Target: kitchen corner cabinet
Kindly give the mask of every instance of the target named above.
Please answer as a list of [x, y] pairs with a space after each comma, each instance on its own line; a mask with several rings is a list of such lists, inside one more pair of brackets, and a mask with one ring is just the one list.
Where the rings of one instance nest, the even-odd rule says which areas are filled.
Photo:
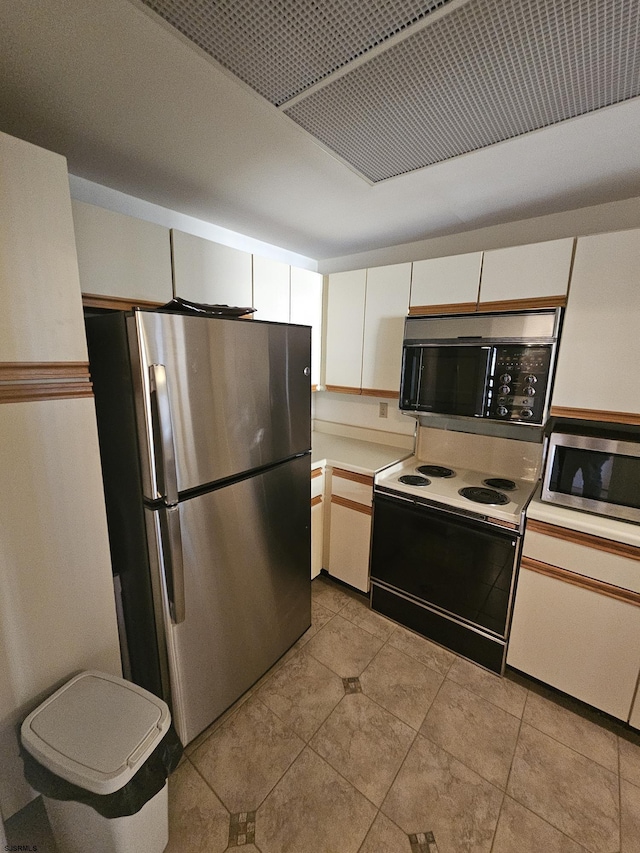
[[171, 238], [174, 278], [174, 295], [186, 300], [208, 304], [220, 304], [233, 306], [252, 307], [252, 257], [250, 253], [223, 245], [203, 238], [172, 229]]
[[85, 305], [119, 307], [121, 302], [142, 305], [161, 305], [170, 301], [173, 296], [171, 266], [170, 233], [168, 228], [143, 220], [74, 200], [72, 207], [81, 288]]
[[632, 230], [578, 238], [568, 305], [562, 331], [552, 401], [552, 414], [593, 420], [640, 424], [640, 382], [636, 376], [640, 362], [640, 336], [637, 331], [640, 314], [640, 288], [637, 283], [640, 266], [640, 229]]
[[381, 397], [398, 398], [404, 320], [408, 309], [411, 278], [411, 263], [406, 263], [369, 269], [332, 274], [329, 279], [325, 368], [325, 382], [327, 390]]
[[568, 291], [574, 243], [573, 237], [557, 240], [485, 251], [483, 259], [478, 310], [484, 311], [522, 309], [565, 306]]
[[483, 253], [477, 252], [446, 257], [429, 259], [413, 262], [409, 314], [414, 315], [475, 312], [477, 306]]
[[311, 474], [311, 579], [317, 577], [321, 573], [323, 558], [324, 520], [324, 468], [313, 468]]
[[3, 297], [0, 315], [0, 362], [26, 363], [60, 362], [87, 362], [87, 355], [66, 160], [61, 156], [0, 132], [0, 291]]
[[296, 324], [307, 325], [311, 327], [311, 383], [314, 390], [320, 385], [322, 340], [323, 284], [323, 276], [316, 272], [291, 266], [290, 273], [290, 322]]
[[288, 264], [275, 260], [253, 255], [253, 306], [256, 310], [254, 314], [255, 319], [288, 323], [290, 318], [290, 268]]
[[640, 668], [640, 584], [637, 579], [640, 566], [640, 549], [530, 519], [527, 524], [515, 601], [507, 660], [508, 664], [625, 722], [630, 719]]
[[328, 572], [332, 576], [365, 593], [369, 592], [369, 568], [373, 483], [373, 477], [335, 468], [331, 471], [331, 493]]

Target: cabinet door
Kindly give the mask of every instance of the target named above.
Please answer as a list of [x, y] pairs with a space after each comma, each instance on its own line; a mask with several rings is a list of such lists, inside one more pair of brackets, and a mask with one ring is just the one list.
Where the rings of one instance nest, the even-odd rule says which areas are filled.
[[571, 287], [562, 333], [552, 401], [552, 413], [590, 419], [640, 423], [640, 382], [637, 377], [637, 367], [640, 363], [640, 336], [637, 331], [640, 314], [640, 288], [637, 283], [640, 266], [640, 230], [628, 231], [578, 238]]
[[188, 300], [208, 304], [219, 304], [243, 307], [252, 307], [252, 257], [249, 253], [173, 229], [172, 234], [172, 243], [174, 274], [174, 295]]
[[482, 252], [476, 252], [447, 257], [430, 259], [413, 262], [410, 304], [409, 314], [453, 313], [474, 312], [477, 304], [482, 260]]
[[282, 262], [253, 255], [253, 305], [256, 309], [254, 317], [260, 320], [276, 321], [288, 323], [290, 319], [290, 266]]
[[479, 310], [496, 310], [558, 306], [566, 304], [574, 242], [572, 238], [487, 251], [484, 252], [480, 289]]
[[5, 815], [12, 814], [33, 799], [33, 791], [26, 786], [16, 738], [17, 727], [28, 711], [75, 672], [92, 668], [120, 676], [121, 670], [114, 595], [96, 425], [94, 400], [88, 397], [0, 404], [0, 491], [11, 500], [4, 500], [0, 570], [3, 610], [0, 628], [0, 674], [3, 680], [0, 695], [0, 804]]
[[311, 575], [312, 579], [318, 575], [323, 567], [324, 511], [324, 472], [322, 468], [314, 468], [311, 473]]
[[106, 296], [136, 301], [164, 304], [172, 299], [170, 232], [168, 228], [82, 202], [73, 200], [72, 207], [81, 287], [83, 294]]
[[311, 339], [312, 356], [311, 373], [311, 383], [314, 390], [320, 383], [321, 365], [323, 278], [321, 274], [300, 268], [291, 267], [290, 296], [290, 322], [293, 323], [311, 326], [312, 332]]
[[332, 496], [330, 522], [329, 574], [364, 592], [369, 592], [369, 561], [371, 526], [371, 508], [363, 506], [345, 506], [339, 497]]
[[554, 577], [522, 567], [520, 571], [507, 658], [508, 664], [624, 721], [628, 719], [634, 695], [640, 662], [640, 607]]
[[400, 264], [369, 269], [367, 274], [361, 385], [363, 395], [397, 398], [399, 393], [404, 323], [408, 309], [411, 278], [411, 263]]
[[0, 362], [87, 362], [87, 355], [66, 159], [58, 155], [0, 132], [0, 292], [2, 296], [2, 310], [0, 314]]
[[339, 391], [360, 394], [361, 385], [365, 298], [367, 274], [367, 270], [358, 270], [329, 275], [328, 283], [327, 321], [325, 365], [325, 384], [328, 391]]

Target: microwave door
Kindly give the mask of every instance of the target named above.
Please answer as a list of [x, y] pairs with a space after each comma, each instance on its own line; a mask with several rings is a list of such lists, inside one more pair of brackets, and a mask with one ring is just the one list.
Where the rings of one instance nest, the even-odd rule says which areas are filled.
[[492, 346], [435, 346], [422, 348], [421, 370], [418, 385], [417, 409], [420, 411], [471, 417], [482, 417], [485, 413], [488, 392], [487, 381], [493, 350]]

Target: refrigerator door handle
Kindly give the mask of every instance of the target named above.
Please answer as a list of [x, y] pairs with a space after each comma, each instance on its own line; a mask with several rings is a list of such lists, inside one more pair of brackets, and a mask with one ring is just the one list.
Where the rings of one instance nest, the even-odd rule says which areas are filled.
[[[164, 501], [169, 506], [174, 506], [178, 501], [178, 496], [175, 449], [173, 438], [173, 429], [167, 384], [165, 366], [161, 364], [149, 364], [151, 400], [153, 405], [155, 395], [155, 409], [152, 409], [155, 422], [152, 426], [152, 434], [159, 434], [159, 447], [155, 454], [156, 466], [156, 474]], [[158, 460], [161, 464], [158, 472]]]
[[179, 510], [178, 505], [171, 507], [161, 507], [160, 512], [160, 517], [162, 541], [162, 553], [167, 594], [171, 618], [174, 625], [185, 621], [186, 613], [184, 574], [184, 568]]

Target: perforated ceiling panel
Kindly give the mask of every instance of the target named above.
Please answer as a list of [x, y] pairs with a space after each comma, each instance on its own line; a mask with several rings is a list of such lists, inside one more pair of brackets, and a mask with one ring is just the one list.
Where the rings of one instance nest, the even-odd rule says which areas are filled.
[[367, 0], [225, 0], [142, 0], [151, 8], [230, 71], [275, 105], [279, 105], [428, 14], [432, 10], [446, 4], [449, 0], [381, 0], [374, 2]]
[[476, 0], [452, 12], [285, 111], [294, 120], [374, 182], [430, 165], [640, 94], [639, 4], [622, 0], [560, 0]]
[[640, 95], [640, 1], [632, 0], [447, 0], [427, 2], [359, 2], [355, 0], [276, 0], [269, 2], [194, 0], [144, 0], [148, 5], [373, 183], [402, 174]]

